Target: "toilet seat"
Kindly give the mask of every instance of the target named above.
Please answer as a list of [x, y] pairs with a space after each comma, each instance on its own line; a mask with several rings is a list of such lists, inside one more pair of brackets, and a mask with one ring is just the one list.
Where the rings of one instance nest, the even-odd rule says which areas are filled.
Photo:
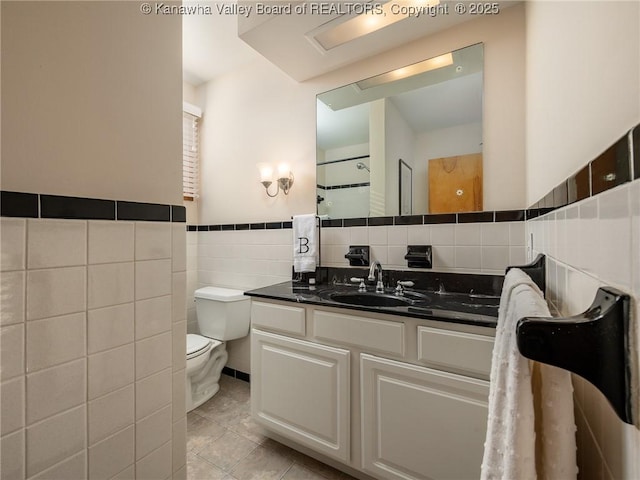
[[206, 353], [221, 344], [221, 342], [217, 340], [211, 339], [200, 335], [194, 334], [187, 334], [186, 342], [186, 346], [187, 360], [194, 358], [198, 356]]

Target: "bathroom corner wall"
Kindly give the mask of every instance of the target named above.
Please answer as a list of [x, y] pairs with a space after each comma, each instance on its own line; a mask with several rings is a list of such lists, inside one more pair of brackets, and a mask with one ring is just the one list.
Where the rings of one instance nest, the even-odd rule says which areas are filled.
[[0, 475], [2, 479], [71, 478], [186, 478], [186, 416], [185, 399], [186, 267], [184, 223], [1, 218], [1, 308], [0, 326], [1, 460]]
[[[632, 324], [636, 326], [640, 316], [640, 179], [527, 222], [527, 236], [533, 239], [533, 255], [544, 253], [547, 257], [547, 298], [561, 315], [568, 316], [583, 312], [591, 305], [598, 287], [610, 285], [632, 296]], [[640, 430], [620, 421], [604, 396], [588, 382], [575, 375], [573, 376], [577, 433], [579, 478], [583, 480], [635, 479], [640, 477]], [[636, 344], [640, 341], [636, 331]]]
[[[181, 18], [177, 15], [143, 15], [137, 2], [39, 2], [1, 1], [2, 43], [1, 222], [0, 295], [0, 475], [1, 479], [86, 478], [186, 478], [184, 381], [185, 357], [185, 218], [181, 188], [181, 111], [182, 107]], [[124, 215], [130, 207], [166, 212], [166, 218], [156, 219]], [[181, 218], [173, 224], [170, 212], [178, 209]]]
[[[589, 189], [591, 180], [602, 182], [595, 171], [583, 168], [640, 122], [640, 32], [638, 25], [640, 6], [638, 2], [579, 1], [575, 2], [526, 2], [527, 67], [526, 126], [527, 200], [530, 205], [536, 202], [581, 170], [587, 174], [586, 196], [595, 191]], [[552, 212], [527, 223], [528, 234], [533, 234], [533, 251], [547, 254], [548, 264], [548, 298], [564, 315], [581, 313], [589, 306], [599, 285], [611, 285], [632, 296], [632, 323], [636, 330], [640, 317], [639, 238], [638, 210], [640, 205], [637, 168], [636, 180]], [[579, 468], [580, 480], [640, 478], [640, 430], [619, 421], [603, 396], [588, 383], [574, 376]], [[554, 207], [542, 202], [539, 207]]]

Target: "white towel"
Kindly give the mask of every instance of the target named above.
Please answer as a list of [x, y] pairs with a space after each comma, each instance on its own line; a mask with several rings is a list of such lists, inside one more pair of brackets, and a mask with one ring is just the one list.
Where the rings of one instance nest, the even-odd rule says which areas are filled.
[[[575, 479], [577, 474], [576, 459], [575, 428], [570, 373], [548, 365], [540, 365], [541, 385], [540, 392], [541, 400], [535, 409], [530, 362], [519, 353], [516, 340], [516, 324], [519, 319], [528, 316], [550, 316], [548, 308], [539, 289], [527, 274], [518, 269], [511, 269], [505, 277], [500, 304], [492, 362], [487, 431], [481, 477], [484, 480]], [[538, 426], [538, 457], [536, 457], [536, 422]]]
[[315, 272], [317, 263], [316, 259], [317, 255], [317, 227], [315, 214], [310, 214], [306, 215], [298, 215], [293, 217], [293, 259], [294, 271], [300, 273]]

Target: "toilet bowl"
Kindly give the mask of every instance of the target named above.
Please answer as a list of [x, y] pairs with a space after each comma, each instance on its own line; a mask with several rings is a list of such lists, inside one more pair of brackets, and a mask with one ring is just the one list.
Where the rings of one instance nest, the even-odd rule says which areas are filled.
[[196, 408], [216, 394], [219, 389], [219, 380], [222, 370], [228, 359], [228, 354], [223, 342], [206, 338], [200, 335], [187, 334], [187, 360], [186, 364], [187, 386], [187, 412]]
[[196, 408], [214, 396], [219, 391], [219, 381], [222, 370], [228, 359], [225, 341], [243, 337], [248, 334], [250, 318], [250, 298], [246, 296], [239, 290], [216, 287], [205, 287], [195, 291], [196, 311], [200, 334], [187, 334], [186, 342], [187, 346], [186, 377], [186, 402], [187, 412]]

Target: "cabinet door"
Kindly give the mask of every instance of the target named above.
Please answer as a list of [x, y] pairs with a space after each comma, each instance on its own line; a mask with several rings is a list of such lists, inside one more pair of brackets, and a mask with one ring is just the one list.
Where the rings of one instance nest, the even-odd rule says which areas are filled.
[[362, 420], [362, 469], [378, 478], [393, 479], [479, 479], [486, 429], [489, 382], [363, 354], [361, 358]]
[[308, 342], [279, 335], [252, 330], [251, 373], [252, 389], [251, 393], [252, 413], [255, 420], [271, 430], [328, 456], [349, 462], [350, 396], [349, 351]]

